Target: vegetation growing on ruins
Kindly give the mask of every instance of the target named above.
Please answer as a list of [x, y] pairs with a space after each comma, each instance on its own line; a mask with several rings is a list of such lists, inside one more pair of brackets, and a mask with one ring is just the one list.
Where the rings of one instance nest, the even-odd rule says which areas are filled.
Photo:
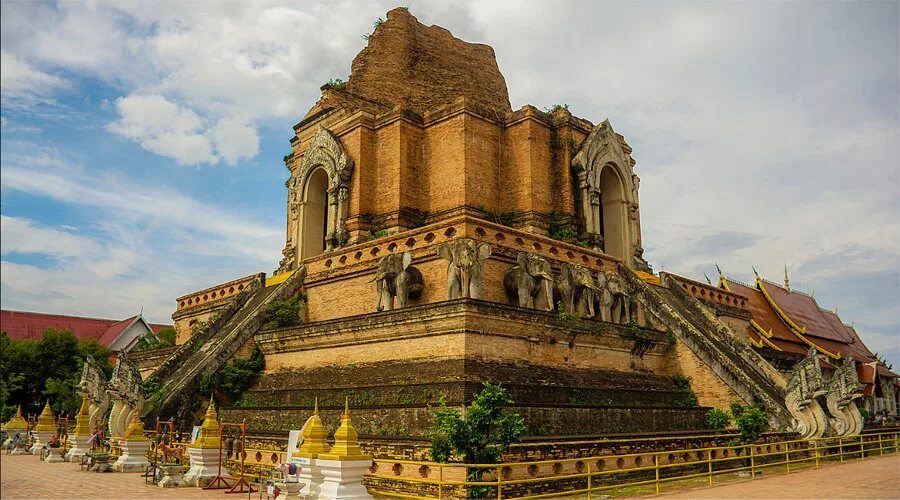
[[[322, 86], [322, 89], [335, 89], [342, 90], [346, 88], [347, 83], [343, 79], [339, 78], [332, 78]], [[285, 159], [288, 157], [286, 155]]]
[[135, 351], [141, 351], [174, 346], [176, 341], [176, 333], [174, 329], [175, 328], [167, 327], [162, 329], [154, 335], [146, 335], [140, 338], [132, 350]]
[[690, 378], [680, 374], [673, 375], [674, 384], [677, 390], [682, 391], [682, 395], [677, 398], [673, 403], [674, 406], [683, 407], [694, 407], [698, 406], [698, 399], [691, 386], [691, 382]]
[[15, 412], [20, 403], [25, 413], [37, 413], [49, 398], [54, 413], [73, 415], [79, 409], [80, 399], [73, 388], [80, 380], [83, 363], [88, 355], [92, 355], [108, 378], [113, 371], [109, 362], [110, 351], [95, 340], [78, 341], [70, 330], [50, 329], [44, 331], [41, 340], [11, 340], [5, 332], [0, 332], [0, 421], [7, 421]]
[[361, 235], [362, 239], [362, 242], [369, 241], [377, 239], [388, 236], [391, 234], [387, 229], [378, 229], [373, 231], [372, 230], [363, 232]]
[[301, 296], [296, 296], [289, 299], [281, 301], [272, 301], [267, 307], [264, 318], [264, 322], [267, 327], [275, 327], [279, 328], [293, 326], [300, 323]]
[[373, 24], [373, 31], [370, 33], [363, 34], [362, 37], [364, 40], [369, 41], [374, 34], [377, 29], [385, 22], [385, 19], [379, 16]]
[[562, 110], [568, 110], [569, 108], [568, 104], [567, 103], [561, 104], [556, 103], [548, 107], [543, 108], [544, 112], [549, 113], [547, 114], [552, 114], [557, 111]]
[[249, 359], [236, 359], [225, 365], [214, 374], [205, 376], [201, 379], [199, 390], [202, 394], [214, 394], [215, 400], [228, 404], [235, 402], [241, 397], [242, 393], [255, 383], [265, 368], [264, 355], [256, 345]]
[[473, 208], [478, 214], [479, 218], [509, 227], [514, 227], [514, 225], [523, 214], [517, 211], [506, 211], [492, 210], [482, 206], [477, 206]]

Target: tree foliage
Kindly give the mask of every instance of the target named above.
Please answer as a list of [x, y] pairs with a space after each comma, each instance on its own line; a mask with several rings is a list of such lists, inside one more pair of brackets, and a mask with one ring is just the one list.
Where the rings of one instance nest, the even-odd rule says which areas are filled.
[[110, 351], [95, 340], [78, 341], [69, 330], [51, 329], [44, 330], [41, 340], [11, 340], [5, 332], [0, 332], [0, 420], [7, 421], [14, 413], [17, 406], [22, 405], [24, 413], [38, 413], [49, 398], [54, 413], [74, 415], [81, 403], [74, 389], [79, 382], [84, 361], [88, 355], [92, 355], [108, 378], [112, 371], [109, 361]]
[[734, 401], [730, 406], [732, 418], [741, 435], [741, 441], [744, 443], [751, 443], [757, 441], [766, 430], [768, 426], [768, 419], [764, 410], [759, 404], [749, 405], [745, 405], [739, 401]]
[[731, 424], [731, 415], [725, 410], [718, 408], [711, 408], [707, 414], [707, 423], [710, 428], [716, 430], [722, 430], [728, 428]]
[[526, 428], [522, 417], [505, 407], [513, 402], [502, 386], [485, 383], [483, 389], [462, 414], [448, 407], [442, 402], [435, 412], [433, 425], [429, 433], [432, 443], [430, 452], [432, 459], [438, 462], [448, 462], [454, 454], [459, 457], [466, 463], [491, 463], [498, 462], [503, 452], [522, 435]]
[[174, 328], [166, 327], [161, 329], [155, 334], [148, 334], [140, 338], [133, 349], [136, 351], [140, 351], [170, 347], [176, 345], [176, 333]]

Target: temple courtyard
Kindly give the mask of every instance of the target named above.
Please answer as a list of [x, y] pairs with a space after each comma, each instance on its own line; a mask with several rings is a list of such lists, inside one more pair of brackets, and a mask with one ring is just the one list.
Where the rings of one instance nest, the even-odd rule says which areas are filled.
[[[686, 489], [662, 494], [667, 498], [769, 499], [782, 498], [796, 499], [807, 498], [883, 499], [900, 498], [900, 484], [897, 479], [900, 472], [900, 455], [881, 457], [823, 466], [819, 469], [807, 469], [787, 474], [777, 473], [754, 480], [743, 480], [717, 486]], [[102, 474], [82, 472], [76, 464], [44, 463], [34, 456], [9, 456], [3, 453], [0, 457], [0, 497], [6, 499], [162, 499], [231, 498], [222, 490], [204, 490], [196, 488], [183, 488], [167, 489], [145, 484], [139, 474], [106, 473]], [[250, 498], [260, 498], [259, 493], [254, 493]]]

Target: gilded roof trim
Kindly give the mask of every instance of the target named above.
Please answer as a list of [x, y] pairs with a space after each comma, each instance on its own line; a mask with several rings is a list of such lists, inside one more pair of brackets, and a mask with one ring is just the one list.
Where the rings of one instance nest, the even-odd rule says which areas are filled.
[[805, 337], [806, 327], [801, 327], [794, 322], [778, 305], [768, 292], [763, 284], [762, 280], [757, 275], [756, 283], [756, 287], [762, 294], [769, 305], [780, 319], [788, 326], [794, 335], [810, 347], [814, 347], [819, 351], [833, 359], [841, 359], [841, 353], [833, 353], [821, 347]]

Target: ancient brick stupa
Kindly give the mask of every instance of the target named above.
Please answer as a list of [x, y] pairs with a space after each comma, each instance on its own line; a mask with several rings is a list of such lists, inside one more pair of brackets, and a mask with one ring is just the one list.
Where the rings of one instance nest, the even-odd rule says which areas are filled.
[[[142, 373], [167, 389], [153, 400], [152, 412], [165, 419], [188, 408], [201, 380], [256, 344], [264, 354], [266, 370], [234, 406], [221, 408], [224, 421], [246, 421], [251, 434], [283, 435], [301, 426], [318, 396], [323, 426], [336, 429], [345, 397], [354, 405], [354, 424], [364, 448], [388, 436], [422, 437], [431, 423], [431, 406], [441, 399], [452, 406], [468, 403], [486, 380], [505, 385], [532, 434], [550, 436], [691, 430], [706, 427], [706, 409], [739, 400], [765, 403], [773, 427], [786, 429], [792, 417], [784, 403], [786, 380], [709, 310], [714, 295], [747, 322], [740, 295], [694, 282], [692, 292], [668, 275], [652, 275], [642, 256], [638, 177], [629, 145], [606, 120], [593, 123], [559, 107], [544, 112], [528, 105], [514, 111], [491, 47], [463, 42], [441, 27], [421, 25], [405, 8], [390, 11], [353, 62], [348, 82], [323, 85], [320, 98], [294, 128], [287, 157], [286, 236], [282, 258], [273, 276], [253, 275], [179, 297], [174, 319], [182, 346], [162, 363], [143, 357]], [[263, 327], [267, 305], [300, 296], [302, 322], [285, 328]]]

